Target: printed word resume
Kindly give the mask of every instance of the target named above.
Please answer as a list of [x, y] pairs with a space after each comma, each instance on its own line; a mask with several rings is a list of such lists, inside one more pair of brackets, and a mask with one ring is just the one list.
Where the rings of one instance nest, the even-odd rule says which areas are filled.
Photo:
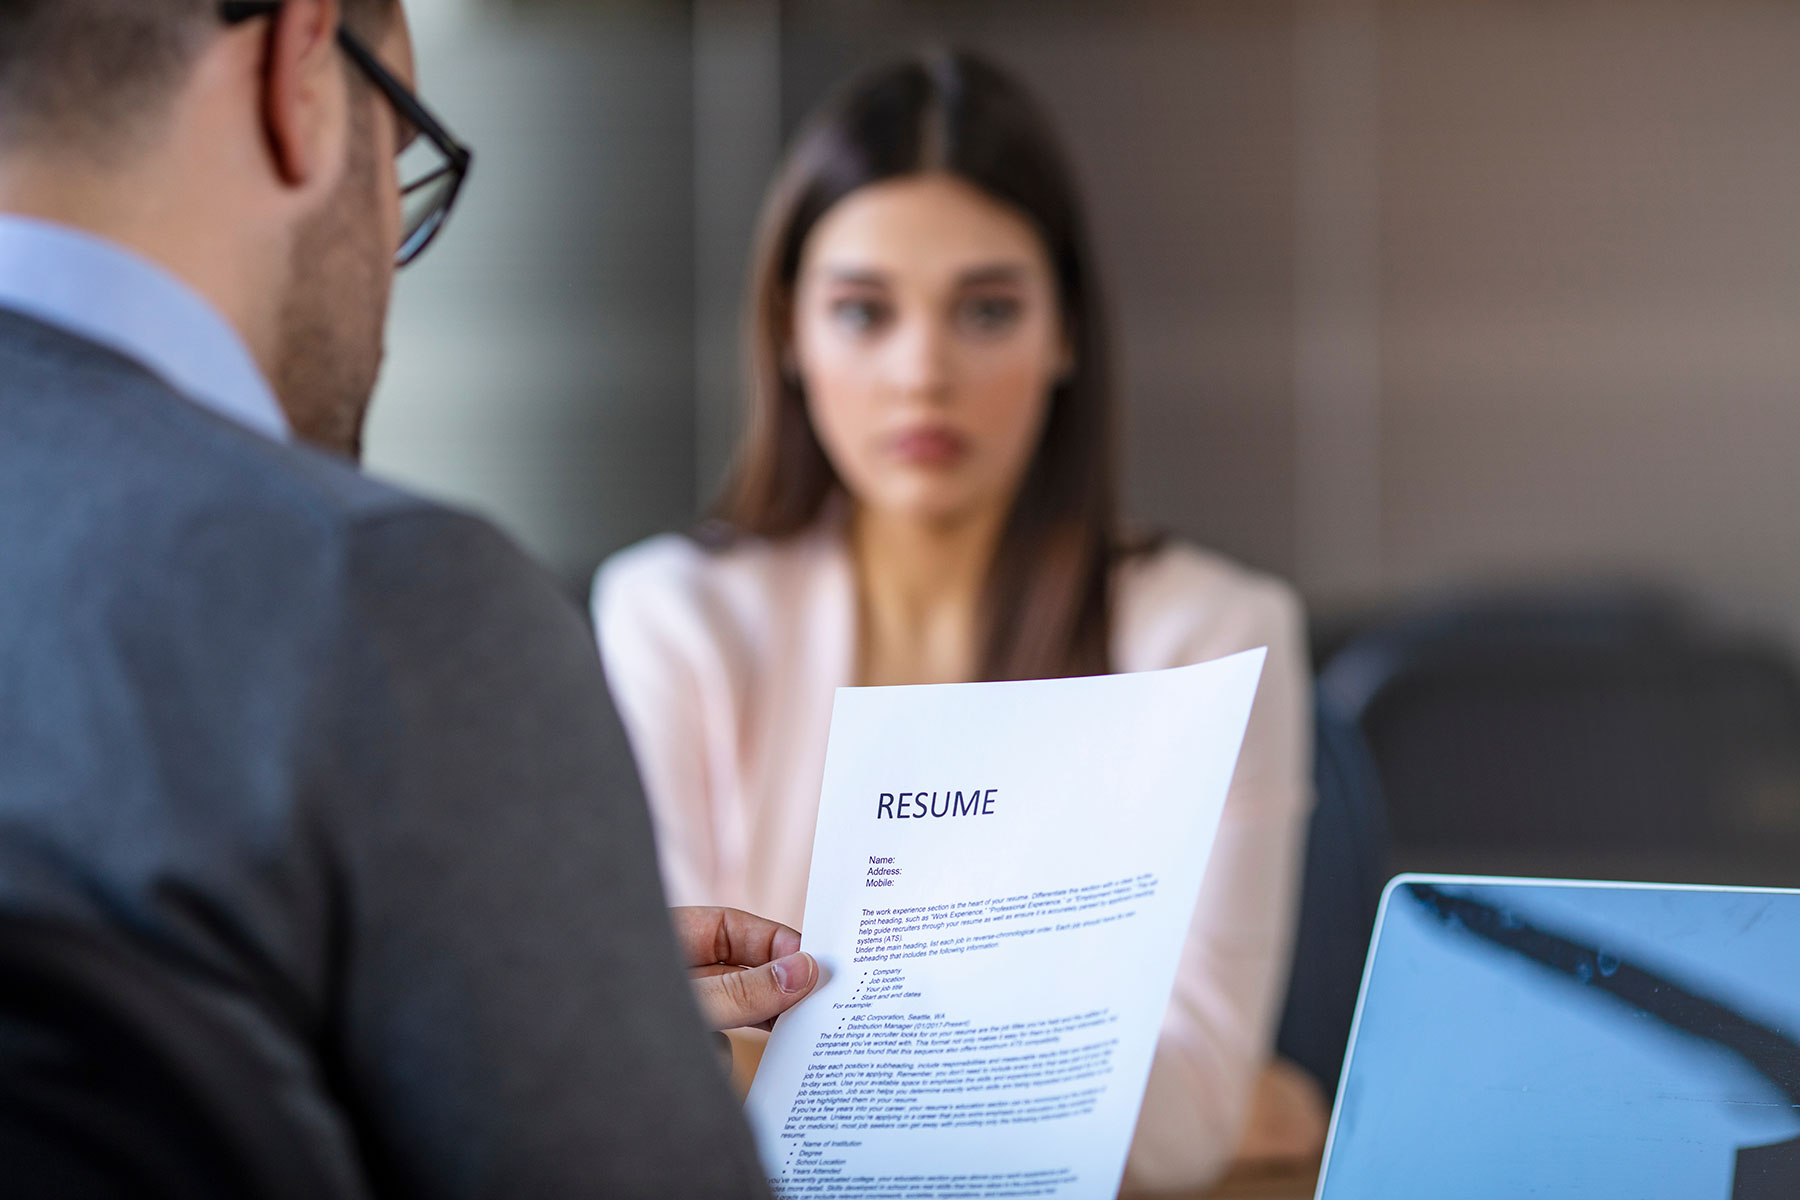
[[1259, 649], [1210, 663], [1156, 672], [1040, 681], [841, 689], [835, 699], [803, 928], [804, 946], [822, 965], [821, 986], [775, 1026], [746, 1104], [774, 1190], [781, 1197], [1108, 1199], [1116, 1194], [1166, 1006], [1257, 688], [1265, 652]]

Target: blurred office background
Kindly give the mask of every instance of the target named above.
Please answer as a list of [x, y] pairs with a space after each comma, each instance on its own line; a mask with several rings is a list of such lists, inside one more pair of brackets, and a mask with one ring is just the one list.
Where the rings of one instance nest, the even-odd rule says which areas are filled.
[[415, 0], [423, 93], [479, 151], [476, 175], [448, 234], [402, 281], [368, 451], [373, 470], [489, 513], [579, 594], [605, 553], [692, 520], [721, 478], [736, 422], [737, 309], [756, 206], [787, 133], [831, 85], [859, 65], [929, 41], [985, 48], [1033, 83], [1063, 131], [1087, 191], [1120, 342], [1130, 514], [1296, 581], [1314, 610], [1320, 662], [1340, 707], [1365, 724], [1388, 787], [1398, 865], [1800, 883], [1800, 470], [1800, 128], [1800, 7], [1781, 0], [638, 0]]

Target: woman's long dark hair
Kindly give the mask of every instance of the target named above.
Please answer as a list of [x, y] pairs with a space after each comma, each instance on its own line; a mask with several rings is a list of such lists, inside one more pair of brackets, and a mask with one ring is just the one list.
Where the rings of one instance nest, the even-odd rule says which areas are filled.
[[1054, 388], [1042, 436], [1001, 536], [983, 596], [979, 679], [1012, 679], [1103, 673], [1109, 669], [1109, 570], [1115, 551], [1114, 433], [1105, 323], [1075, 185], [1048, 124], [1022, 88], [995, 65], [969, 53], [930, 53], [858, 77], [822, 109], [800, 133], [766, 202], [755, 249], [748, 320], [749, 423], [732, 474], [713, 514], [733, 531], [780, 539], [814, 523], [840, 484], [808, 418], [802, 383], [786, 365], [797, 276], [805, 240], [823, 215], [848, 194], [879, 181], [928, 172], [953, 174], [1027, 218], [1041, 238], [1053, 268], [1073, 366]]

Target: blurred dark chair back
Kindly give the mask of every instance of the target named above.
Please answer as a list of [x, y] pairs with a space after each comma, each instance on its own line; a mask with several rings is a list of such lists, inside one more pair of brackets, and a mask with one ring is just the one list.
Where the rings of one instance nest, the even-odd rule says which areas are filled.
[[1305, 1069], [1319, 1082], [1329, 1102], [1338, 1084], [1380, 896], [1388, 875], [1388, 835], [1376, 765], [1358, 727], [1322, 697], [1315, 707], [1315, 803], [1304, 864], [1301, 902], [1288, 992], [1277, 1035], [1276, 1052]]
[[333, 1120], [329, 1103], [312, 1104], [306, 1063], [287, 1042], [258, 1035], [262, 1023], [224, 1004], [218, 1012], [201, 1005], [167, 965], [77, 927], [33, 919], [0, 916], [0, 1178], [4, 1195], [70, 1198], [233, 1196], [268, 1200], [365, 1195], [352, 1146]]
[[1793, 856], [1800, 851], [1800, 679], [1785, 652], [1763, 641], [1721, 638], [1700, 629], [1675, 606], [1651, 594], [1618, 594], [1493, 602], [1449, 607], [1386, 621], [1349, 640], [1321, 669], [1318, 682], [1326, 704], [1360, 725], [1375, 760], [1399, 866], [1528, 874], [1707, 876], [1704, 882], [1783, 882], [1796, 882]]

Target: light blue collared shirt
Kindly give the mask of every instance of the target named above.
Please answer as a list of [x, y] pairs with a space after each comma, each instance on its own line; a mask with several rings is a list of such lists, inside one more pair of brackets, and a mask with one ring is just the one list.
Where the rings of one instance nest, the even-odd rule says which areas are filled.
[[104, 346], [141, 364], [191, 401], [274, 440], [287, 441], [292, 436], [284, 413], [242, 338], [202, 296], [163, 269], [111, 242], [61, 225], [0, 213], [0, 308], [13, 310]]

